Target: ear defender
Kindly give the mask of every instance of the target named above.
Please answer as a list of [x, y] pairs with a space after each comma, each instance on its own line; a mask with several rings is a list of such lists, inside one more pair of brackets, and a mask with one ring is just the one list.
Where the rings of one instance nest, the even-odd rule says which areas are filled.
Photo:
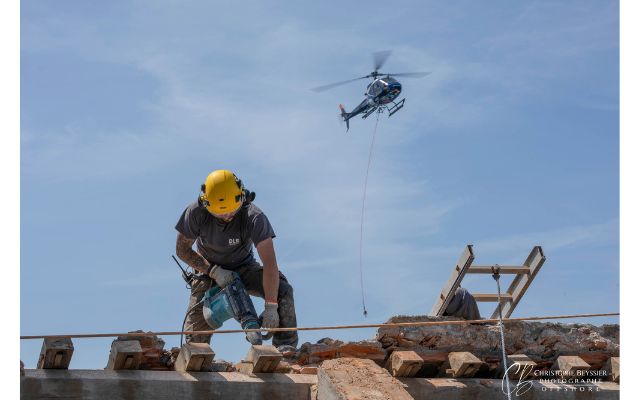
[[242, 183], [242, 180], [240, 179], [234, 174], [235, 181], [240, 191], [239, 195], [235, 196], [235, 201], [237, 202], [241, 202], [241, 205], [245, 203], [247, 199], [247, 194], [246, 196], [247, 191]]
[[201, 186], [201, 192], [198, 198], [198, 202], [199, 206], [204, 207], [205, 207], [209, 206], [209, 202], [207, 201], [205, 196], [206, 190], [206, 186], [207, 185], [203, 184]]
[[241, 179], [240, 179], [234, 174], [235, 179], [239, 189], [240, 189], [241, 193], [240, 195], [236, 196], [236, 201], [241, 201], [242, 204], [247, 204], [253, 202], [256, 196], [255, 192], [253, 192], [245, 188], [243, 184]]

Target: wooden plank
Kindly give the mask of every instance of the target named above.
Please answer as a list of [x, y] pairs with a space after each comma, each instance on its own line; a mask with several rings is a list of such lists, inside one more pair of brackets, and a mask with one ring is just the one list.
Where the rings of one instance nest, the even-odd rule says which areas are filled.
[[568, 376], [576, 376], [578, 371], [585, 371], [590, 369], [590, 365], [578, 356], [559, 356], [556, 360], [551, 369], [553, 369], [561, 371]]
[[111, 349], [107, 366], [105, 369], [109, 370], [138, 369], [143, 357], [143, 353], [139, 341], [135, 340], [123, 341], [116, 340], [112, 342]]
[[183, 372], [190, 371], [209, 371], [211, 367], [215, 354], [209, 344], [205, 343], [185, 343], [182, 347], [175, 362], [175, 370]]
[[[498, 302], [498, 295], [496, 294], [483, 294], [475, 293], [477, 294], [472, 294], [472, 295], [477, 302]], [[501, 294], [500, 299], [503, 302], [507, 302], [512, 301], [512, 296], [509, 294]]]
[[70, 338], [45, 338], [42, 346], [41, 351], [37, 365], [37, 369], [68, 369], [74, 350], [73, 344]]
[[387, 361], [385, 367], [394, 377], [412, 377], [416, 375], [421, 368], [423, 363], [422, 357], [420, 357], [415, 351], [399, 351], [395, 350], [391, 355]]
[[445, 284], [432, 309], [430, 315], [435, 316], [442, 316], [450, 302], [454, 294], [455, 290], [459, 287], [461, 282], [475, 257], [473, 252], [472, 245], [467, 245], [463, 251], [449, 279]]
[[534, 370], [537, 366], [537, 363], [532, 360], [527, 356], [523, 354], [516, 354], [512, 355], [507, 355], [507, 369], [509, 378], [512, 379], [519, 380], [517, 379], [523, 380], [527, 378], [532, 375]]
[[466, 377], [473, 377], [482, 365], [483, 361], [478, 358], [470, 352], [450, 352], [448, 357], [451, 368], [449, 371], [452, 375], [453, 378]]
[[[499, 266], [501, 274], [530, 274], [530, 268], [525, 266]], [[468, 274], [493, 274], [492, 268], [496, 266], [472, 265], [467, 271]]]
[[252, 345], [244, 360], [253, 364], [252, 372], [253, 373], [267, 373], [274, 372], [283, 356], [273, 345]]
[[498, 318], [500, 307], [502, 307], [503, 318], [509, 318], [524, 294], [546, 260], [541, 246], [534, 246], [531, 252], [524, 263], [524, 265], [530, 269], [529, 275], [521, 274], [516, 275], [511, 284], [506, 292], [512, 295], [513, 299], [512, 302], [502, 303], [497, 306], [490, 319]]

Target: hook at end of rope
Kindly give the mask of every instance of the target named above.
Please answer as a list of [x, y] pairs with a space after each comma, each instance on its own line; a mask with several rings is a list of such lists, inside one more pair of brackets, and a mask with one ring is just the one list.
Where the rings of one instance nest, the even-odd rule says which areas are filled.
[[496, 264], [496, 265], [491, 267], [492, 272], [493, 272], [492, 276], [494, 280], [498, 281], [500, 277], [500, 266]]

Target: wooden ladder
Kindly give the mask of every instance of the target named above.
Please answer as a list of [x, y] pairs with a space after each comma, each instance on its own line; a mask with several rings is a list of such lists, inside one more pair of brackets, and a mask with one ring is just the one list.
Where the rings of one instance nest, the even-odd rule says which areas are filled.
[[[522, 266], [480, 265], [471, 265], [475, 257], [471, 245], [467, 245], [461, 255], [449, 279], [444, 286], [431, 311], [430, 316], [442, 316], [454, 295], [456, 289], [460, 286], [465, 275], [470, 273], [479, 274], [493, 274], [492, 267], [500, 267], [500, 274], [516, 274], [506, 293], [501, 294], [501, 304], [497, 305], [490, 319], [497, 318], [501, 306], [503, 318], [509, 318], [524, 294], [546, 260], [541, 246], [534, 247]], [[498, 294], [472, 294], [477, 302], [498, 302]]]

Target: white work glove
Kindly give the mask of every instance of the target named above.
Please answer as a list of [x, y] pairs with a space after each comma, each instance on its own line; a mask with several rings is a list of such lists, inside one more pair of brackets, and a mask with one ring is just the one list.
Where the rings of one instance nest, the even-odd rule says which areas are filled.
[[279, 326], [278, 303], [265, 302], [265, 308], [262, 314], [262, 328], [278, 328]]
[[214, 280], [217, 285], [221, 288], [223, 288], [230, 284], [235, 278], [235, 273], [229, 270], [224, 269], [218, 265], [213, 265], [209, 268], [208, 275], [209, 277]]

